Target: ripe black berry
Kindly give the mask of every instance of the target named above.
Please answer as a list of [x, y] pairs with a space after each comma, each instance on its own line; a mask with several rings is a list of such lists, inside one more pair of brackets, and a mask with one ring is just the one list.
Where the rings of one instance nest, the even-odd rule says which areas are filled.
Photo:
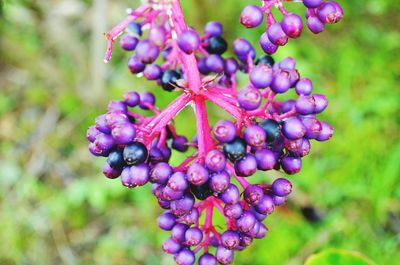
[[212, 190], [211, 190], [208, 182], [205, 183], [199, 186], [191, 185], [190, 185], [192, 193], [194, 194], [196, 198], [200, 200], [204, 200], [213, 194]]
[[227, 49], [228, 44], [227, 43], [223, 38], [219, 37], [213, 37], [208, 40], [208, 44], [206, 47], [206, 49], [209, 53], [214, 54], [223, 54]]
[[164, 72], [161, 79], [161, 85], [163, 89], [167, 91], [173, 91], [176, 85], [176, 81], [181, 78], [181, 74], [176, 71], [172, 70], [168, 70]]
[[238, 160], [244, 157], [246, 153], [246, 145], [244, 140], [240, 138], [235, 138], [234, 140], [228, 143], [224, 144], [223, 150], [228, 159], [233, 162]]
[[266, 134], [266, 139], [267, 143], [272, 143], [276, 141], [280, 135], [280, 127], [279, 123], [274, 120], [269, 119], [261, 122], [258, 124], [265, 130]]
[[128, 165], [134, 165], [142, 163], [147, 159], [148, 153], [147, 149], [145, 145], [139, 142], [135, 142], [133, 143], [128, 145], [124, 148], [123, 153], [123, 157], [125, 161]]
[[256, 65], [261, 64], [273, 66], [275, 62], [274, 60], [271, 56], [267, 55], [263, 55], [255, 61], [255, 63]]
[[107, 159], [107, 162], [110, 166], [111, 167], [115, 169], [122, 169], [122, 168], [125, 164], [124, 158], [122, 152], [122, 150], [118, 149], [120, 150], [117, 150], [111, 151]]

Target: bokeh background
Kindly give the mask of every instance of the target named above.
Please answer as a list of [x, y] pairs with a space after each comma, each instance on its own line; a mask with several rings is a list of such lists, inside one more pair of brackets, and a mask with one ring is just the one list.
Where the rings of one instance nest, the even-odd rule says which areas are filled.
[[[130, 74], [126, 67], [127, 56], [117, 48], [110, 64], [103, 64], [105, 42], [102, 34], [125, 16], [125, 8], [137, 6], [139, 1], [129, 0], [30, 0], [2, 0], [0, 15], [0, 264], [172, 264], [172, 258], [162, 253], [160, 246], [168, 234], [157, 229], [156, 218], [160, 211], [147, 186], [131, 190], [123, 188], [118, 181], [108, 180], [101, 175], [102, 161], [89, 155], [85, 136], [86, 128], [94, 122], [94, 118], [104, 112], [109, 99], [118, 99], [128, 89], [157, 91], [157, 87]], [[338, 248], [362, 252], [378, 264], [391, 265], [400, 264], [400, 58], [400, 4], [394, 0], [340, 1], [344, 8], [345, 17], [339, 24], [329, 26], [324, 33], [314, 37], [307, 29], [300, 39], [292, 41], [278, 52], [275, 59], [291, 56], [297, 58], [300, 72], [314, 81], [317, 92], [327, 94], [331, 104], [322, 117], [335, 126], [335, 135], [329, 142], [313, 144], [312, 154], [304, 159], [303, 171], [291, 178], [296, 188], [288, 205], [265, 221], [271, 232], [266, 239], [257, 241], [246, 251], [236, 255], [235, 264], [248, 265], [302, 264], [308, 255], [330, 248]], [[245, 5], [259, 2], [255, 0], [183, 0], [190, 24], [199, 28], [208, 20], [221, 20], [225, 26], [225, 35], [230, 42], [240, 35], [256, 42], [263, 29], [245, 30], [238, 22], [239, 13]], [[190, 137], [195, 131], [192, 112], [189, 108], [176, 119], [178, 131]], [[176, 94], [159, 91], [158, 106], [165, 106]], [[305, 12], [298, 3], [287, 4], [289, 10]], [[224, 117], [222, 112], [210, 110], [213, 121]]]

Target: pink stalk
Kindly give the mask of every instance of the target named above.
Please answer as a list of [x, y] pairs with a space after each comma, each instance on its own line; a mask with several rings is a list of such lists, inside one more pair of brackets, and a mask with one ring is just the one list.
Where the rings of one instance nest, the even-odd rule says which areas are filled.
[[107, 45], [107, 49], [104, 61], [107, 62], [110, 60], [112, 54], [113, 44], [116, 38], [126, 29], [129, 24], [130, 23], [139, 17], [140, 17], [150, 8], [150, 4], [145, 4], [135, 10], [129, 15], [121, 22], [110, 31], [108, 33], [104, 34], [108, 41]]
[[188, 93], [184, 93], [178, 97], [166, 107], [166, 109], [153, 118], [145, 127], [146, 129], [151, 130], [150, 134], [146, 136], [142, 135], [146, 140], [146, 144], [149, 144], [174, 117], [191, 101], [193, 100], [193, 96]]

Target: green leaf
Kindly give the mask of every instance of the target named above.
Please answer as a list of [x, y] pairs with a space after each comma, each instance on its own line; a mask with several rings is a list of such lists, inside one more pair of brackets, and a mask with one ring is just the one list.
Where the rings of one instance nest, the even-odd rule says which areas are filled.
[[306, 261], [304, 265], [377, 265], [375, 263], [360, 253], [359, 252], [343, 250], [335, 249], [327, 250], [317, 254], [310, 256]]

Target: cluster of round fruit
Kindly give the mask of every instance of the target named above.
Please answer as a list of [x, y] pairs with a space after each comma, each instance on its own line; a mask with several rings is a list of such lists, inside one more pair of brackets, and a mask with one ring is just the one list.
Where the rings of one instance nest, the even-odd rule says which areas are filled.
[[[288, 42], [289, 38], [297, 38], [301, 35], [303, 28], [303, 24], [301, 16], [287, 11], [283, 5], [281, 0], [274, 0], [270, 1], [264, 1], [262, 7], [254, 5], [250, 5], [244, 8], [240, 17], [241, 24], [248, 28], [253, 28], [259, 26], [263, 21], [265, 12], [267, 26], [267, 30], [260, 38], [260, 45], [266, 54], [272, 54], [276, 52], [279, 46], [283, 46]], [[325, 27], [325, 24], [331, 24], [339, 22], [343, 16], [343, 10], [339, 4], [335, 1], [315, 0], [303, 0], [302, 2], [307, 9], [306, 14], [307, 26], [313, 33], [317, 34], [323, 31]], [[277, 21], [271, 11], [271, 6], [277, 6], [283, 17], [281, 21]]]
[[[151, 109], [156, 111], [155, 102], [155, 98], [153, 94], [149, 92], [138, 93], [134, 91], [125, 93], [123, 101], [111, 101], [108, 107], [108, 112], [96, 118], [95, 125], [88, 128], [87, 133], [87, 138], [90, 142], [89, 149], [93, 155], [107, 157], [103, 170], [104, 175], [109, 178], [114, 179], [121, 176], [121, 181], [123, 185], [130, 188], [143, 185], [148, 182], [150, 174], [150, 166], [159, 162], [169, 161], [171, 154], [171, 148], [181, 151], [186, 151], [188, 148], [186, 136], [177, 135], [172, 125], [168, 125], [163, 131], [163, 133], [156, 136], [150, 148], [148, 148], [142, 139], [146, 131], [143, 126], [151, 117], [146, 117], [130, 111], [130, 108], [138, 107], [145, 110]], [[167, 140], [172, 138], [170, 146]]]
[[[178, 36], [177, 40], [173, 40], [171, 28], [167, 25], [159, 24], [154, 24], [148, 31], [146, 39], [138, 39], [143, 36], [142, 28], [146, 27], [136, 22], [131, 22], [120, 40], [120, 44], [123, 49], [127, 51], [134, 51], [135, 54], [128, 59], [128, 67], [133, 74], [142, 73], [145, 78], [149, 80], [155, 80], [165, 91], [171, 91], [177, 88], [177, 80], [182, 77], [181, 69], [178, 68], [179, 64], [179, 58], [178, 53], [182, 51], [187, 54], [198, 53], [198, 62], [201, 67], [202, 73], [207, 74], [211, 72], [220, 73], [224, 71], [224, 61], [221, 56], [227, 49], [227, 42], [221, 36], [223, 28], [221, 24], [217, 22], [211, 22], [206, 25], [204, 36], [200, 37], [198, 33], [193, 29], [189, 29]], [[155, 62], [162, 52], [164, 63], [158, 64]]]
[[[275, 63], [270, 55], [257, 56], [253, 45], [242, 37], [233, 42], [234, 57], [223, 58], [228, 46], [222, 35], [224, 29], [220, 23], [214, 21], [207, 23], [202, 36], [193, 29], [186, 26], [177, 1], [150, 1], [131, 14], [127, 23], [119, 24], [109, 35], [109, 44], [124, 31], [119, 43], [124, 50], [134, 52], [127, 63], [131, 73], [143, 75], [146, 79], [156, 81], [158, 85], [167, 91], [178, 89], [184, 92], [162, 111], [156, 108], [154, 95], [148, 92], [140, 93], [132, 91], [125, 94], [123, 100], [110, 102], [107, 113], [96, 118], [96, 124], [88, 129], [89, 149], [93, 155], [108, 157], [102, 172], [109, 178], [115, 179], [121, 176], [122, 185], [131, 188], [151, 183], [153, 193], [164, 212], [158, 219], [159, 227], [170, 232], [170, 237], [163, 243], [163, 250], [173, 255], [178, 265], [194, 265], [197, 254], [199, 265], [232, 264], [234, 251], [246, 248], [255, 239], [264, 237], [269, 231], [262, 222], [276, 207], [284, 204], [293, 187], [287, 179], [278, 178], [270, 182], [264, 180], [259, 184], [250, 183], [248, 178], [258, 171], [281, 170], [290, 175], [300, 171], [303, 157], [310, 153], [310, 140], [325, 141], [333, 135], [333, 128], [327, 123], [318, 120], [316, 116], [327, 107], [328, 101], [324, 95], [314, 94], [311, 80], [300, 77], [294, 58], [287, 58]], [[280, 0], [264, 1], [263, 7], [249, 6], [244, 9], [240, 18], [242, 24], [249, 28], [261, 25], [265, 13], [267, 17], [267, 32], [261, 36], [260, 45], [266, 53], [272, 54], [290, 38], [297, 38], [301, 33], [303, 25], [300, 17], [286, 11]], [[338, 3], [321, 0], [304, 0], [303, 4], [307, 7], [308, 25], [313, 32], [318, 33], [315, 18], [322, 25], [339, 21], [343, 13]], [[191, 101], [195, 106], [199, 140], [189, 141], [184, 135], [177, 135], [171, 121]], [[237, 121], [221, 120], [213, 126], [211, 136], [204, 100], [210, 101], [231, 115]], [[191, 146], [195, 147], [192, 153], [177, 167], [170, 166], [171, 149], [185, 153]], [[250, 82], [239, 91], [236, 84], [238, 72], [247, 73]], [[276, 22], [270, 10], [273, 4], [285, 15], [280, 23]], [[225, 227], [215, 225], [213, 210], [218, 210], [226, 223]], [[277, 97], [293, 90], [298, 98], [279, 101]], [[134, 106], [153, 112], [155, 116], [143, 116], [133, 111]]]

